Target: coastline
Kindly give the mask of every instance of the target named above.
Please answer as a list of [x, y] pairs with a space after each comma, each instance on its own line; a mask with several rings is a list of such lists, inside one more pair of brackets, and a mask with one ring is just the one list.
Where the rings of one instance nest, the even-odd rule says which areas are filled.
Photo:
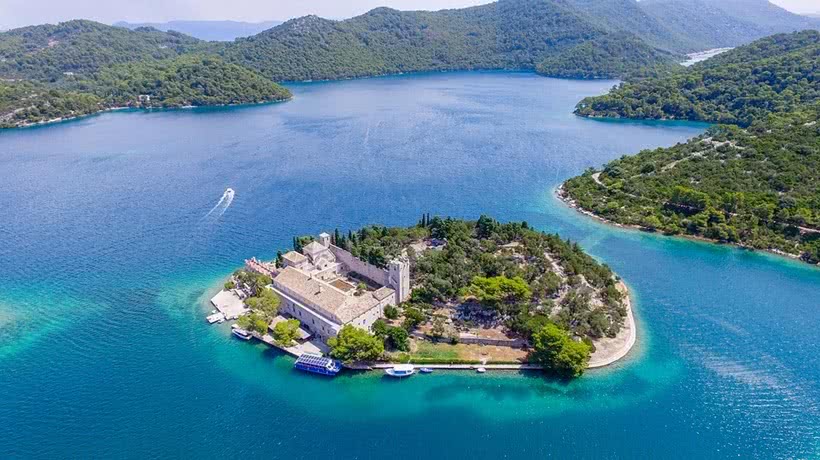
[[[568, 194], [564, 189], [564, 182], [554, 190], [554, 194], [565, 204], [576, 211], [607, 225], [625, 229], [635, 230], [648, 233], [658, 233], [658, 232], [639, 225], [617, 223], [596, 214], [582, 207], [572, 198]], [[775, 249], [762, 249], [752, 248], [739, 243], [722, 242], [694, 235], [686, 235], [682, 234], [674, 235], [665, 235], [661, 235], [674, 238], [678, 238], [716, 245], [727, 246], [732, 246], [738, 249], [749, 251], [761, 251], [782, 258], [798, 262], [804, 265], [812, 267], [820, 268], [820, 264], [813, 264], [802, 261], [799, 255], [788, 253]]]
[[64, 122], [73, 121], [115, 111], [132, 110], [152, 111], [155, 110], [183, 110], [203, 108], [231, 108], [247, 106], [254, 106], [277, 103], [288, 102], [295, 98], [292, 96], [286, 99], [266, 101], [232, 104], [189, 105], [184, 105], [161, 107], [118, 106], [106, 107], [93, 112], [65, 117], [58, 117], [53, 119], [36, 122], [21, 122], [11, 126], [4, 126], [0, 127], [0, 131], [7, 129], [20, 129], [40, 127], [56, 124]]
[[634, 346], [637, 340], [637, 330], [630, 291], [624, 282], [621, 279], [618, 283], [618, 288], [625, 296], [627, 315], [625, 322], [618, 334], [613, 338], [605, 338], [593, 343], [596, 345], [596, 351], [592, 353], [587, 369], [594, 369], [608, 366], [617, 362], [626, 357], [630, 352]]

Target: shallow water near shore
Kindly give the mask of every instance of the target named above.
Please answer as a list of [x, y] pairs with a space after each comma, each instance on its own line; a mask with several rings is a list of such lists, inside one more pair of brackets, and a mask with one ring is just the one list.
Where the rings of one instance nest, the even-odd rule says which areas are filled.
[[[0, 132], [0, 170], [5, 178], [0, 201], [0, 407], [0, 457], [219, 457], [248, 455], [275, 458], [419, 458], [637, 457], [664, 458], [812, 458], [820, 455], [820, 363], [815, 350], [820, 337], [820, 269], [763, 254], [610, 227], [578, 214], [555, 198], [552, 190], [566, 178], [625, 154], [684, 141], [706, 129], [700, 124], [585, 120], [571, 115], [574, 104], [585, 96], [603, 93], [615, 82], [553, 80], [525, 73], [478, 72], [418, 75], [290, 86], [296, 97], [289, 103], [231, 109], [111, 113], [42, 128]], [[620, 363], [569, 382], [547, 380], [537, 373], [499, 372], [438, 372], [393, 382], [376, 373], [350, 373], [328, 380], [291, 371], [292, 359], [268, 349], [231, 339], [225, 326], [206, 325], [207, 299], [233, 269], [249, 256], [272, 257], [296, 235], [357, 228], [365, 224], [412, 225], [423, 212], [473, 218], [485, 213], [503, 220], [525, 220], [537, 228], [571, 237], [626, 280], [635, 300], [639, 335], [636, 350]], [[237, 192], [231, 204], [209, 214], [229, 186]]]

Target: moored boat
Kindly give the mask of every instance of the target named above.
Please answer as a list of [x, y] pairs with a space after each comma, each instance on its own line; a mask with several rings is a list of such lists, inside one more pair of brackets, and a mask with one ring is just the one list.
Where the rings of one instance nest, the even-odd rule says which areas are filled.
[[313, 373], [330, 376], [334, 376], [340, 372], [342, 367], [338, 361], [317, 354], [309, 353], [302, 353], [294, 364], [294, 368], [300, 370]]
[[411, 364], [399, 364], [385, 370], [385, 374], [386, 374], [392, 377], [396, 377], [400, 378], [410, 376], [415, 373], [415, 366]]
[[252, 336], [251, 336], [250, 332], [236, 325], [232, 325], [232, 334], [238, 338], [246, 341], [250, 340]]
[[423, 367], [419, 369], [419, 372], [423, 374], [428, 374], [433, 373], [434, 370], [432, 368], [428, 367]]
[[487, 370], [483, 367], [479, 367], [476, 369], [477, 373], [485, 373], [486, 371]]

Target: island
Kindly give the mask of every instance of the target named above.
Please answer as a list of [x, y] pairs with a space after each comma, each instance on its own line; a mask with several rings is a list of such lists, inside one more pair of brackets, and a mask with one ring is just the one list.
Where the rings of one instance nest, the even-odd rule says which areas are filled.
[[224, 289], [211, 300], [216, 309], [208, 321], [236, 320], [240, 338], [256, 338], [295, 355], [328, 355], [350, 367], [362, 369], [382, 368], [404, 363], [463, 369], [478, 366], [511, 369], [542, 369], [563, 378], [579, 377], [585, 369], [608, 365], [626, 356], [636, 340], [636, 326], [626, 285], [605, 265], [596, 261], [575, 243], [533, 229], [525, 222], [501, 223], [485, 215], [474, 221], [424, 215], [414, 227], [402, 228], [371, 226], [355, 231], [293, 238], [293, 249], [266, 263], [252, 258], [226, 282]]
[[769, 37], [718, 55], [678, 73], [620, 85], [609, 94], [586, 99], [579, 104], [576, 114], [592, 117], [675, 119], [723, 123], [710, 127], [706, 133], [683, 144], [641, 152], [633, 156], [625, 156], [569, 180], [559, 188], [559, 195], [572, 206], [611, 223], [672, 235], [680, 235], [770, 252], [820, 264], [820, 204], [817, 185], [820, 179], [820, 85], [817, 73], [817, 56], [820, 51], [820, 31], [805, 31]]

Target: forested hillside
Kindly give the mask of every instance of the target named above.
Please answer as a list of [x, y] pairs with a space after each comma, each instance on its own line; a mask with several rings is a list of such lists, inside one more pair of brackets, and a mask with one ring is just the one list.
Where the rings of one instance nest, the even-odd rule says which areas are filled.
[[566, 78], [612, 78], [637, 76], [642, 77], [654, 74], [666, 74], [680, 67], [675, 56], [651, 47], [636, 37], [626, 33], [615, 33], [601, 36], [565, 50], [554, 56], [547, 58], [537, 66], [538, 73], [548, 76]]
[[771, 115], [755, 121], [747, 129], [731, 126], [719, 126], [685, 144], [643, 152], [611, 162], [600, 172], [590, 171], [567, 182], [563, 188], [581, 207], [613, 222], [639, 226], [671, 234], [686, 234], [763, 249], [773, 249], [800, 256], [808, 262], [820, 263], [820, 122], [820, 104], [785, 114]]
[[164, 107], [239, 104], [264, 102], [287, 99], [291, 96], [289, 91], [281, 86], [244, 67], [224, 62], [216, 56], [186, 55], [178, 58], [158, 61], [138, 62], [117, 65], [103, 70], [92, 79], [78, 83], [79, 88], [93, 93], [114, 105], [128, 105], [140, 95], [151, 95], [151, 100], [140, 102], [140, 106], [159, 106]]
[[600, 171], [591, 170], [582, 176], [571, 179], [564, 186], [566, 196], [582, 208], [611, 221], [674, 234], [684, 234], [798, 255], [813, 264], [820, 261], [820, 34], [811, 30], [766, 38], [666, 76], [621, 85], [609, 95], [585, 99], [577, 109], [582, 115], [642, 118], [670, 118], [712, 121], [732, 124], [713, 127], [707, 134], [678, 146], [647, 151], [611, 162]]
[[200, 42], [194, 38], [174, 32], [162, 32], [151, 29], [140, 29], [133, 31], [85, 20], [76, 20], [53, 25], [32, 26], [0, 33], [0, 75], [4, 78], [19, 78], [55, 82], [74, 76], [81, 78], [90, 75], [107, 66], [130, 62], [170, 58], [196, 49]]
[[210, 46], [193, 38], [174, 32], [162, 32], [151, 29], [130, 30], [82, 20], [59, 24], [29, 27], [0, 34], [0, 76], [5, 80], [0, 87], [0, 127], [11, 127], [85, 115], [113, 107], [166, 107], [263, 102], [286, 99], [291, 96], [287, 90], [247, 68], [223, 62], [219, 57], [193, 54]]
[[[151, 95], [151, 105], [168, 106], [278, 100], [285, 94], [282, 88], [262, 81], [338, 79], [418, 71], [485, 69], [536, 70], [546, 75], [562, 77], [639, 79], [676, 72], [673, 60], [682, 59], [680, 53], [749, 40], [771, 30], [787, 30], [814, 25], [814, 20], [789, 13], [762, 0], [753, 0], [747, 8], [737, 7], [737, 0], [721, 3], [722, 7], [707, 7], [691, 0], [501, 0], [495, 3], [468, 8], [427, 12], [379, 8], [351, 19], [335, 21], [309, 16], [295, 19], [251, 37], [229, 42], [204, 42], [177, 32], [164, 32], [150, 28], [125, 29], [79, 19], [55, 25], [32, 26], [0, 33], [0, 77], [8, 83], [23, 80], [30, 85], [7, 85], [1, 117], [9, 123], [77, 115], [92, 108], [88, 97], [77, 107], [79, 94], [100, 98], [100, 104], [144, 105]], [[726, 115], [744, 118], [745, 112], [734, 113], [721, 101], [714, 101], [719, 106], [702, 115], [702, 119]], [[641, 107], [655, 116], [665, 117], [665, 108]], [[688, 17], [697, 18], [689, 26], [675, 21]], [[757, 94], [747, 106], [754, 113]], [[684, 105], [673, 110], [697, 110]], [[778, 70], [788, 64], [774, 61]], [[179, 58], [195, 54], [193, 61]], [[635, 115], [625, 107], [623, 115]]]
[[771, 112], [787, 112], [798, 106], [820, 100], [820, 31], [805, 31], [773, 36], [719, 55], [671, 75], [625, 83], [606, 95], [583, 99], [575, 112], [584, 116], [665, 119], [681, 119], [747, 125]]

